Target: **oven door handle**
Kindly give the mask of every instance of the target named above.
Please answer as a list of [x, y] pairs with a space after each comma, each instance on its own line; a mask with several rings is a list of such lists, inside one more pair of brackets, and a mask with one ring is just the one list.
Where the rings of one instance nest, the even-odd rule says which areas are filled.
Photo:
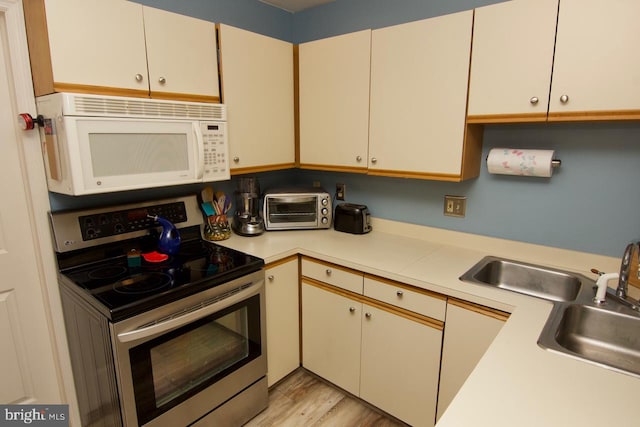
[[246, 299], [249, 297], [259, 293], [259, 283], [253, 283], [253, 284], [230, 295], [225, 295], [220, 299], [194, 310], [188, 310], [185, 314], [170, 318], [164, 321], [129, 331], [123, 332], [117, 334], [118, 340], [123, 343], [139, 340], [145, 340], [159, 334], [184, 326]]

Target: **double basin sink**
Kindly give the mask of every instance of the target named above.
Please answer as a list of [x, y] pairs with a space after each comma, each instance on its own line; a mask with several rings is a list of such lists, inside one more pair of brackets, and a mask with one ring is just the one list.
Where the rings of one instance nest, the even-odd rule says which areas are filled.
[[500, 288], [552, 301], [554, 306], [538, 340], [538, 345], [548, 350], [579, 359], [616, 371], [635, 376], [640, 377], [640, 313], [616, 301], [615, 295], [607, 294], [606, 302], [601, 305], [593, 303], [597, 284], [592, 280], [580, 274], [490, 256], [484, 258], [459, 278], [467, 282]]

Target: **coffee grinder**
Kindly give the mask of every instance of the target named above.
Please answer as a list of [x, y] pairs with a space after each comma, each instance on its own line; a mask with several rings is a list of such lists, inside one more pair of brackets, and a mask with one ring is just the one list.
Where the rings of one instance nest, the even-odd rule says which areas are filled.
[[235, 192], [236, 209], [234, 214], [232, 227], [237, 234], [245, 236], [253, 236], [262, 234], [265, 230], [264, 223], [260, 210], [260, 188], [257, 178], [251, 177], [241, 177], [238, 184], [238, 188]]

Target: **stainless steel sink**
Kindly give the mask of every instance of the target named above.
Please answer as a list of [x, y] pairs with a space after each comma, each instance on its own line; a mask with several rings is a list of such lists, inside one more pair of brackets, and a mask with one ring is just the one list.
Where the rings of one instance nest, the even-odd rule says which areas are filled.
[[590, 362], [604, 367], [636, 376], [640, 376], [640, 314], [617, 305], [611, 300], [607, 303], [612, 306], [608, 309], [589, 305], [577, 304], [562, 304], [555, 306], [540, 336], [538, 343], [541, 347]]
[[575, 300], [581, 289], [582, 282], [588, 280], [580, 275], [564, 271], [496, 257], [490, 256], [484, 258], [459, 278], [462, 280], [477, 284], [487, 285], [549, 300], [566, 302]]

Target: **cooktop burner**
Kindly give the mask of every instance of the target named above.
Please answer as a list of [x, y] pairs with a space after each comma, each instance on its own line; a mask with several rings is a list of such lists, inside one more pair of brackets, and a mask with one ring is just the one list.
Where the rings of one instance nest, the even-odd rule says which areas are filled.
[[[115, 247], [93, 249], [95, 253], [89, 256], [87, 250], [83, 250], [82, 257], [99, 260], [82, 264], [67, 261], [71, 266], [61, 270], [61, 280], [82, 289], [81, 295], [112, 320], [118, 320], [161, 305], [260, 269], [264, 263], [261, 259], [198, 238], [182, 243], [179, 253], [161, 262], [149, 262], [141, 258], [140, 266], [129, 266], [126, 254], [136, 244], [130, 241], [122, 243]], [[146, 243], [139, 243], [138, 247], [144, 247]], [[108, 256], [118, 252], [119, 256]]]
[[[233, 280], [261, 269], [265, 263], [262, 259], [201, 239], [201, 231], [204, 221], [196, 195], [124, 205], [60, 212], [50, 214], [58, 264], [60, 285], [82, 299], [112, 321], [121, 320]], [[154, 219], [154, 215], [161, 216], [174, 224], [179, 231], [181, 242], [178, 253], [170, 256], [157, 256], [160, 228]], [[130, 257], [136, 253], [156, 255], [145, 257]]]

